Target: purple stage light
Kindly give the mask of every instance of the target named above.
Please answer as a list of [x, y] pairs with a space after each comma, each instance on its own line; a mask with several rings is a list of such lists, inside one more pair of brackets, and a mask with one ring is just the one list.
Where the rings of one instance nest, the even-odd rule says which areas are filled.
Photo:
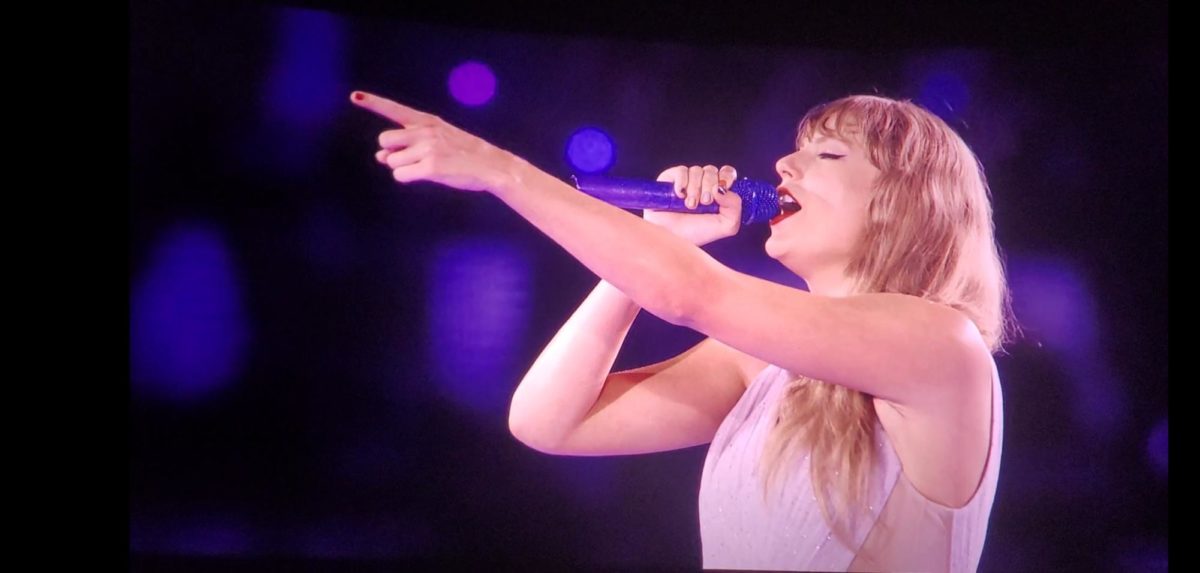
[[976, 117], [967, 110], [972, 105], [971, 88], [972, 82], [989, 76], [989, 58], [983, 52], [968, 50], [942, 50], [909, 56], [905, 65], [906, 91], [916, 93], [915, 102], [939, 116], [953, 128], [961, 132], [967, 125], [963, 122], [967, 116]]
[[1083, 354], [1092, 350], [1097, 338], [1098, 325], [1093, 295], [1071, 261], [1048, 257], [1013, 257], [1009, 272], [1015, 313], [1033, 339], [1057, 351], [1072, 354]]
[[254, 551], [248, 528], [241, 524], [231, 523], [213, 522], [192, 524], [186, 528], [179, 530], [169, 542], [174, 553], [182, 555], [207, 555], [212, 556], [253, 554]]
[[1155, 425], [1147, 441], [1147, 452], [1154, 469], [1161, 477], [1166, 477], [1168, 469], [1168, 418], [1164, 418]]
[[266, 95], [264, 112], [268, 117], [277, 118], [299, 127], [312, 127], [329, 122], [345, 104], [342, 78], [344, 67], [342, 55], [343, 37], [342, 21], [334, 15], [314, 10], [286, 8], [278, 11], [279, 16], [276, 25], [274, 58], [264, 87]]
[[313, 10], [285, 8], [275, 12], [270, 60], [263, 76], [259, 101], [261, 119], [259, 124], [230, 132], [232, 139], [225, 144], [235, 162], [254, 170], [268, 168], [274, 176], [304, 177], [321, 162], [319, 156], [332, 139], [324, 132], [347, 106], [345, 102], [347, 87], [345, 81], [344, 23], [335, 15]]
[[595, 173], [604, 171], [611, 167], [615, 161], [615, 153], [613, 141], [608, 134], [598, 128], [587, 127], [578, 130], [571, 135], [568, 141], [566, 154], [571, 165], [580, 172], [587, 173]]
[[204, 397], [224, 387], [237, 377], [242, 365], [249, 331], [240, 301], [239, 280], [225, 244], [218, 231], [202, 225], [180, 226], [167, 233], [152, 256], [147, 268], [133, 284], [130, 305], [130, 343], [132, 384], [137, 392], [162, 399], [186, 400]]
[[138, 554], [206, 556], [245, 556], [260, 553], [262, 549], [255, 531], [249, 522], [238, 514], [207, 512], [163, 515], [132, 515], [129, 531], [131, 553]]
[[1061, 361], [1074, 397], [1072, 401], [1074, 419], [1084, 431], [1100, 442], [1115, 438], [1122, 424], [1126, 423], [1127, 404], [1122, 386], [1104, 357], [1097, 305], [1091, 287], [1074, 262], [1066, 259], [1046, 256], [1030, 257], [1012, 256], [1009, 265], [1009, 283], [1012, 290], [1013, 310], [1023, 329], [1027, 341], [1050, 351]]
[[428, 309], [429, 345], [430, 359], [441, 393], [450, 400], [476, 412], [495, 414], [505, 412], [518, 374], [517, 353], [523, 340], [531, 306], [530, 264], [523, 250], [493, 237], [476, 237], [453, 240], [437, 246], [430, 266], [428, 290], [430, 297]]
[[462, 104], [473, 107], [482, 105], [490, 101], [496, 93], [497, 80], [491, 69], [483, 63], [472, 61], [467, 61], [454, 68], [449, 75], [448, 84], [451, 95]]

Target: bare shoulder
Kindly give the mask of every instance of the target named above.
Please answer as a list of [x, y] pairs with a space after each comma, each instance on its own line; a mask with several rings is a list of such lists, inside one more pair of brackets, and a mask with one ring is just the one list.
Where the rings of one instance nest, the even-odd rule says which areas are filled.
[[914, 335], [920, 335], [928, 344], [918, 348], [918, 355], [912, 357], [915, 361], [940, 364], [941, 368], [921, 369], [928, 374], [941, 374], [918, 382], [921, 387], [912, 406], [920, 407], [919, 398], [944, 395], [946, 399], [953, 400], [964, 391], [973, 391], [971, 381], [988, 380], [994, 363], [988, 346], [975, 323], [964, 313], [952, 307], [910, 295], [887, 293], [875, 293], [846, 298], [847, 304], [856, 305], [872, 312], [891, 316], [890, 321], [906, 321], [908, 330]]
[[961, 507], [971, 500], [983, 475], [991, 442], [992, 404], [995, 363], [991, 353], [982, 337], [966, 317], [954, 311], [970, 325], [970, 331], [961, 334], [963, 338], [955, 351], [963, 354], [951, 359], [960, 360], [965, 367], [955, 379], [925, 381], [931, 390], [927, 400], [902, 404], [876, 398], [874, 402], [878, 418], [901, 462], [904, 474], [918, 491], [934, 502], [947, 507]]
[[904, 295], [896, 295], [901, 298], [888, 297], [905, 305], [913, 305], [908, 312], [923, 316], [919, 323], [924, 327], [941, 330], [939, 338], [949, 343], [927, 347], [917, 360], [954, 364], [953, 368], [929, 371], [943, 373], [943, 378], [932, 378], [913, 381], [924, 390], [916, 394], [922, 398], [904, 402], [879, 399], [877, 403], [908, 416], [919, 415], [932, 418], [951, 417], [966, 403], [989, 397], [995, 364], [991, 351], [976, 325], [962, 312], [947, 306]]
[[960, 340], [980, 344], [972, 350], [983, 349], [986, 355], [986, 348], [978, 329], [966, 314], [950, 306], [912, 295], [897, 293], [864, 293], [834, 300], [854, 309], [887, 316], [892, 320], [902, 320], [907, 322], [909, 328], [919, 328], [932, 329]]

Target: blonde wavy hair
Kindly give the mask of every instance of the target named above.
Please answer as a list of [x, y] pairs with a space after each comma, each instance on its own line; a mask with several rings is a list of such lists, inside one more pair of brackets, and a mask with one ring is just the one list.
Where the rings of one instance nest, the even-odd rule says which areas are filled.
[[[856, 293], [900, 293], [919, 297], [960, 310], [975, 323], [992, 352], [1000, 351], [1013, 326], [1002, 260], [995, 241], [989, 190], [981, 163], [958, 134], [940, 118], [910, 101], [860, 95], [843, 98], [811, 109], [799, 123], [797, 144], [819, 133], [861, 143], [880, 173], [872, 192], [865, 231], [846, 270]], [[870, 395], [793, 373], [776, 412], [776, 423], [765, 441], [761, 462], [764, 503], [779, 474], [805, 450], [809, 453], [811, 478], [822, 515], [842, 541], [849, 539], [847, 528], [865, 507], [874, 455], [874, 431], [877, 417]]]

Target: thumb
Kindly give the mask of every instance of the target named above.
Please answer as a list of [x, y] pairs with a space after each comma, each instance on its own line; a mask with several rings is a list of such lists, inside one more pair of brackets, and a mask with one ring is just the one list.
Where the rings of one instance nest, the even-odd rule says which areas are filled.
[[742, 200], [739, 195], [730, 190], [733, 182], [723, 178], [719, 182], [719, 187], [717, 191], [713, 193], [714, 200], [720, 207], [722, 211], [733, 208], [734, 209], [740, 210]]

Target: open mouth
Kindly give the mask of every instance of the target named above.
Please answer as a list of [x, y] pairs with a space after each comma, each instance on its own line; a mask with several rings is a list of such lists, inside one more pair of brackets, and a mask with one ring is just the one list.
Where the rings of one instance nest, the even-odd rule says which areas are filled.
[[780, 213], [769, 221], [770, 225], [775, 225], [788, 217], [800, 211], [802, 207], [792, 194], [783, 188], [778, 188]]

